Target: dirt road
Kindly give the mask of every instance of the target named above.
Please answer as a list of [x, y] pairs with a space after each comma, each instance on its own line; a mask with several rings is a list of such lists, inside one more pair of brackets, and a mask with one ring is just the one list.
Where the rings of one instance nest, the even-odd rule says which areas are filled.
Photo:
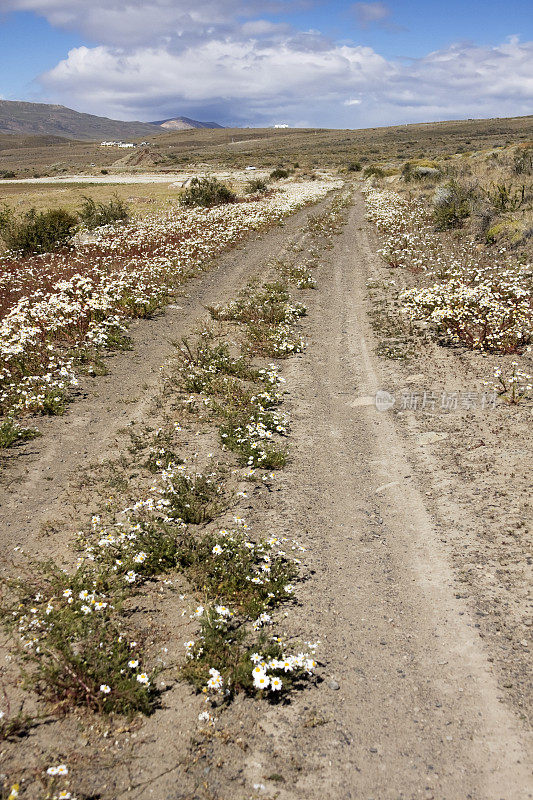
[[[217, 734], [207, 738], [184, 772], [186, 739], [194, 729], [195, 699], [190, 689], [177, 688], [162, 713], [166, 738], [154, 744], [162, 728], [157, 714], [147, 722], [149, 747], [127, 771], [136, 791], [125, 796], [171, 800], [182, 798], [313, 800], [520, 800], [533, 796], [526, 727], [500, 689], [491, 644], [484, 639], [472, 605], [463, 598], [448, 543], [449, 524], [429, 497], [439, 493], [439, 452], [415, 453], [397, 416], [376, 410], [373, 398], [377, 389], [387, 389], [391, 371], [375, 354], [376, 340], [368, 320], [369, 302], [366, 283], [376, 272], [375, 248], [365, 227], [362, 197], [357, 194], [346, 228], [318, 270], [318, 290], [304, 293], [310, 313], [303, 325], [308, 350], [284, 364], [292, 423], [291, 461], [268, 491], [261, 486], [241, 510], [255, 529], [294, 536], [308, 549], [303, 557], [306, 579], [298, 588], [298, 603], [287, 611], [286, 627], [295, 639], [320, 641], [321, 681], [293, 695], [290, 703], [273, 704], [241, 696], [221, 716]], [[5, 545], [22, 544], [33, 552], [44, 544], [38, 530], [45, 518], [70, 514], [64, 499], [69, 478], [87, 461], [111, 456], [125, 447], [120, 428], [130, 420], [141, 419], [154, 394], [159, 366], [170, 356], [171, 340], [188, 331], [206, 303], [225, 301], [253, 275], [260, 275], [268, 256], [282, 254], [291, 237], [296, 237], [307, 212], [300, 213], [279, 230], [222, 259], [218, 270], [199, 279], [181, 305], [158, 320], [140, 323], [134, 331], [136, 351], [113, 359], [111, 376], [98, 380], [97, 389], [73, 406], [66, 419], [47, 421], [44, 439], [26, 446], [8, 471], [10, 481], [3, 504]], [[62, 534], [47, 543], [51, 550], [62, 547]]]
[[220, 797], [241, 797], [236, 785], [228, 791], [227, 780], [259, 787], [256, 794], [286, 800], [305, 798], [396, 800], [400, 798], [514, 800], [533, 796], [525, 732], [514, 713], [502, 701], [490, 654], [479, 635], [477, 619], [462, 598], [444, 542], [446, 528], [429, 509], [426, 494], [432, 475], [428, 453], [418, 473], [392, 415], [375, 410], [375, 390], [388, 388], [388, 375], [373, 352], [376, 342], [368, 321], [367, 279], [374, 277], [376, 260], [363, 219], [363, 201], [359, 195], [343, 235], [329, 261], [319, 272], [319, 290], [307, 299], [310, 320], [305, 325], [310, 343], [306, 354], [290, 362], [286, 374], [291, 397], [294, 441], [292, 463], [279, 479], [280, 490], [270, 513], [270, 528], [296, 535], [309, 550], [305, 561], [311, 575], [299, 593], [300, 604], [292, 616], [295, 636], [321, 639], [320, 655], [326, 663], [324, 681], [314, 692], [304, 693], [287, 706], [257, 708], [247, 701], [233, 711], [232, 725], [251, 749], [244, 762], [238, 748], [214, 747], [213, 762], [224, 761], [224, 776], [212, 782]]

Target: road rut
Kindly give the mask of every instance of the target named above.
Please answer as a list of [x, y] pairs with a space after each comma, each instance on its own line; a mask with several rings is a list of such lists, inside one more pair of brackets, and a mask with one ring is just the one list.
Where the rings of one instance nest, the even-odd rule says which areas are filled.
[[[386, 387], [368, 318], [367, 280], [372, 274], [373, 253], [364, 226], [363, 199], [358, 195], [345, 230], [318, 276], [319, 290], [308, 299], [309, 317], [305, 325], [310, 345], [304, 355], [290, 361], [286, 373], [291, 398], [293, 443], [291, 464], [282, 474], [271, 520], [280, 530], [295, 535], [310, 549], [305, 562], [311, 574], [299, 592], [300, 606], [291, 613], [294, 634], [320, 638], [325, 677], [313, 696], [305, 692], [289, 705], [254, 711], [246, 701], [233, 712], [235, 726], [252, 750], [240, 769], [232, 769], [232, 780], [256, 788], [257, 796], [275, 796], [285, 800], [322, 797], [334, 800], [393, 800], [422, 797], [443, 800], [516, 800], [532, 796], [526, 734], [510, 708], [502, 702], [495, 674], [471, 611], [460, 596], [444, 543], [442, 523], [429, 512], [420, 478], [414, 470], [392, 415], [376, 411], [374, 393]], [[227, 777], [212, 784], [219, 797], [241, 797], [236, 786], [228, 792]], [[229, 761], [240, 758], [235, 751], [226, 755]]]

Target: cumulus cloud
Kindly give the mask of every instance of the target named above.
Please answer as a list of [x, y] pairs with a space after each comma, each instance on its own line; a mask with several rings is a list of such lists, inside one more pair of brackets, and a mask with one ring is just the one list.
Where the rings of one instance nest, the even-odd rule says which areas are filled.
[[112, 46], [130, 47], [143, 45], [180, 47], [183, 43], [187, 46], [207, 37], [231, 35], [241, 27], [241, 23], [271, 12], [282, 12], [298, 5], [296, 0], [205, 0], [153, 0], [61, 0], [0, 0], [0, 11], [31, 11], [45, 18], [51, 25], [69, 30], [76, 30], [95, 42]]
[[[210, 41], [192, 51], [177, 53], [156, 49], [141, 49], [129, 54], [113, 51], [103, 46], [93, 48], [81, 47], [70, 51], [68, 57], [42, 78], [46, 88], [62, 95], [84, 99], [84, 107], [109, 109], [118, 105], [122, 112], [146, 114], [146, 108], [166, 108], [169, 101], [176, 107], [198, 107], [215, 104], [222, 99], [241, 121], [253, 108], [263, 119], [269, 108], [277, 109], [283, 104], [307, 106], [307, 118], [316, 116], [313, 110], [325, 102], [340, 98], [347, 85], [363, 90], [386, 78], [392, 69], [383, 58], [367, 47], [336, 47], [325, 49], [309, 48], [292, 40], [283, 44], [261, 46], [254, 42]], [[247, 109], [246, 114], [239, 113], [239, 106]]]
[[[460, 117], [530, 114], [533, 95], [533, 43], [511, 38], [496, 46], [486, 47], [460, 42], [417, 59], [387, 60], [372, 48], [348, 43], [340, 45], [315, 30], [299, 31], [284, 22], [282, 12], [304, 6], [309, 0], [167, 0], [33, 0], [0, 0], [0, 10], [30, 10], [46, 18], [52, 25], [81, 32], [96, 45], [75, 48], [53, 68], [39, 78], [47, 99], [98, 114], [131, 119], [156, 119], [179, 114], [215, 119], [223, 124], [270, 124], [281, 119], [295, 125], [354, 127]], [[380, 2], [358, 2], [350, 7], [362, 26], [375, 25], [394, 27], [387, 4]]]
[[177, 51], [163, 47], [120, 49], [105, 46], [76, 48], [41, 80], [48, 94], [86, 110], [120, 117], [148, 119], [179, 113], [208, 113], [224, 124], [269, 124], [281, 114], [291, 124], [322, 125], [345, 127], [459, 117], [500, 116], [529, 113], [533, 96], [533, 42], [521, 42], [515, 37], [495, 47], [482, 47], [467, 43], [453, 45], [416, 60], [397, 62], [388, 61], [369, 47], [332, 44], [313, 33], [308, 37], [288, 37], [271, 42], [256, 40], [211, 39], [193, 48]]

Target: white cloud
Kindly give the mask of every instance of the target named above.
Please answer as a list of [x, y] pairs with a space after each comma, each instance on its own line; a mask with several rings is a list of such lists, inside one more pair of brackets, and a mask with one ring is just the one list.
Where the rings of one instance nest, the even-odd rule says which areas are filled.
[[117, 117], [152, 119], [179, 113], [206, 115], [226, 124], [269, 124], [281, 115], [288, 123], [348, 127], [463, 117], [516, 115], [530, 113], [533, 96], [533, 42], [522, 43], [515, 37], [496, 47], [481, 47], [468, 43], [455, 45], [409, 62], [389, 62], [369, 47], [334, 45], [313, 32], [308, 36], [288, 37], [265, 41], [253, 39], [210, 39], [193, 48], [178, 50], [162, 47], [120, 49], [103, 46], [74, 48], [63, 61], [41, 78], [49, 97], [85, 110]]
[[0, 11], [32, 11], [48, 20], [52, 26], [78, 31], [100, 44], [126, 47], [155, 45], [171, 47], [189, 46], [200, 38], [212, 37], [216, 35], [231, 35], [234, 30], [239, 29], [242, 20], [248, 20], [271, 11], [281, 11], [296, 5], [296, 0], [206, 0], [128, 0], [26, 0], [0, 0]]
[[366, 28], [373, 24], [388, 24], [388, 20], [391, 15], [389, 8], [382, 2], [357, 2], [351, 7], [361, 28]]
[[[469, 43], [457, 43], [419, 59], [388, 60], [369, 47], [346, 44], [341, 46], [314, 30], [298, 31], [287, 24], [263, 19], [272, 11], [282, 20], [282, 12], [303, 6], [311, 0], [173, 0], [51, 0], [0, 0], [0, 11], [23, 10], [39, 13], [54, 26], [77, 30], [98, 44], [71, 50], [66, 57], [39, 79], [49, 101], [63, 103], [85, 111], [121, 118], [157, 119], [180, 113], [230, 124], [269, 124], [282, 118], [292, 125], [323, 125], [349, 127], [462, 117], [530, 114], [533, 97], [533, 43], [511, 38], [497, 46], [484, 47]], [[379, 2], [357, 2], [350, 7], [362, 26], [379, 25], [394, 29], [388, 4]]]

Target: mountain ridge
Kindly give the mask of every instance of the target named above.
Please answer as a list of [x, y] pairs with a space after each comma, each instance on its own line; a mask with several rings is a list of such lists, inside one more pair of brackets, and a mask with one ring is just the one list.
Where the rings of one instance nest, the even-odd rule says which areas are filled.
[[220, 128], [217, 123], [204, 123], [184, 117], [176, 117], [156, 123], [133, 121], [122, 121], [76, 111], [63, 105], [4, 100], [0, 99], [0, 134], [15, 134], [45, 136], [58, 136], [62, 138], [86, 141], [134, 139], [157, 135], [169, 130], [186, 130], [196, 128]]
[[151, 122], [150, 124], [161, 127], [165, 130], [179, 130], [202, 129], [221, 129], [225, 127], [215, 122], [204, 122], [196, 120], [183, 116], [178, 116], [162, 120]]

